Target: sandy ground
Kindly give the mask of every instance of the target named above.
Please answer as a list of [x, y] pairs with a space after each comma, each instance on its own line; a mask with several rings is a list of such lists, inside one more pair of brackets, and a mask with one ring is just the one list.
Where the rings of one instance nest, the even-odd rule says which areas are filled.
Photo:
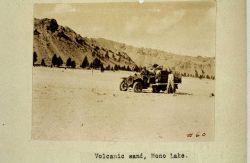
[[[51, 68], [33, 67], [33, 98], [32, 121], [32, 139], [47, 140], [67, 140], [100, 141], [124, 141], [128, 142], [141, 141], [183, 141], [187, 140], [196, 141], [208, 141], [213, 140], [214, 134], [214, 97], [210, 97], [210, 93], [214, 93], [214, 87], [215, 81], [205, 79], [183, 78], [183, 83], [180, 85], [176, 95], [161, 93], [151, 93], [150, 90], [144, 90], [143, 93], [135, 93], [132, 91], [123, 92], [119, 91], [120, 77], [127, 76], [132, 72], [106, 72], [94, 71], [92, 75], [92, 70], [79, 70]], [[207, 135], [196, 137], [194, 134], [190, 139], [186, 135], [190, 133], [197, 134], [205, 133]]]

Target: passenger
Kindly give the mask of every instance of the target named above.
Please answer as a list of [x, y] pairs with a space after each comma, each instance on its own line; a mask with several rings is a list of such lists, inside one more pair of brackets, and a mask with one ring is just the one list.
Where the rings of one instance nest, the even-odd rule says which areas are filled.
[[156, 83], [159, 83], [161, 79], [161, 71], [163, 70], [159, 69], [155, 69], [155, 73]]
[[143, 67], [141, 71], [142, 76], [143, 75], [147, 75], [148, 73], [147, 69], [145, 68], [147, 67]]
[[153, 67], [148, 70], [150, 76], [151, 75], [155, 75], [155, 69]]
[[163, 69], [163, 67], [161, 66], [157, 66], [155, 69], [155, 73], [156, 75], [160, 75], [160, 74]]

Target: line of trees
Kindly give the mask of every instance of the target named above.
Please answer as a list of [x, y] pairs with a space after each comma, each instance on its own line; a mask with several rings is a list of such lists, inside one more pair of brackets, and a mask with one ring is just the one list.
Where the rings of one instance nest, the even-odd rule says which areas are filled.
[[74, 61], [69, 57], [66, 62], [66, 66], [71, 68], [75, 68], [76, 66], [76, 62]]
[[[115, 71], [119, 70], [130, 71], [138, 71], [138, 73], [141, 69], [141, 67], [136, 66], [133, 68], [127, 65], [128, 66], [123, 65], [125, 66], [116, 65], [116, 63], [114, 66], [110, 65], [104, 66], [104, 65], [99, 58], [95, 58], [92, 62], [89, 62], [87, 56], [85, 56], [80, 66], [81, 68], [86, 69], [99, 69], [102, 71], [106, 70]], [[61, 57], [54, 54], [51, 61], [51, 67], [62, 67], [64, 63], [64, 62]], [[47, 66], [44, 59], [42, 59], [40, 65], [38, 62], [37, 64], [38, 58], [38, 56], [36, 52], [33, 52], [33, 65], [36, 66]], [[65, 64], [67, 68], [76, 68], [76, 62], [70, 57], [69, 57], [66, 62]]]
[[[104, 66], [100, 59], [96, 58], [91, 62], [93, 63], [89, 63], [88, 59], [86, 56], [83, 60], [82, 64], [79, 66], [82, 68], [86, 68], [101, 69], [102, 71], [105, 70], [118, 71], [116, 70], [132, 71], [132, 68], [131, 70], [130, 66], [126, 66], [114, 65], [115, 66], [107, 65], [105, 68]], [[135, 72], [135, 70], [139, 70], [138, 66], [137, 66], [133, 69]]]
[[205, 75], [205, 73], [199, 75], [197, 71], [195, 71], [195, 74], [181, 73], [182, 76], [187, 77], [193, 77], [201, 79], [206, 78], [206, 79], [210, 79], [214, 80], [215, 78], [215, 76], [211, 75]]
[[[102, 71], [106, 71], [104, 70], [111, 71], [116, 71], [120, 70], [127, 71], [133, 71], [140, 72], [142, 69], [141, 65], [139, 68], [136, 64], [136, 66], [132, 68], [131, 67], [127, 65], [128, 66], [123, 65], [125, 66], [116, 65], [116, 63], [114, 66], [110, 65], [104, 66], [100, 59], [96, 58], [91, 62], [89, 62], [87, 56], [85, 56], [80, 66], [81, 68], [86, 69], [99, 69]], [[198, 72], [199, 71], [195, 70], [195, 74], [181, 73], [182, 76], [187, 77], [193, 77], [203, 79], [201, 78], [213, 79], [214, 81], [215, 77], [216, 76], [210, 75], [212, 76], [207, 75], [206, 76], [204, 71], [202, 71], [202, 74], [198, 74]], [[61, 57], [54, 54], [51, 61], [51, 67], [63, 67], [61, 66], [65, 63], [64, 62]], [[33, 55], [33, 64], [34, 66], [38, 65], [43, 66], [47, 66], [44, 59], [42, 59], [40, 64], [36, 63], [38, 59], [37, 59], [38, 57], [36, 52], [34, 52]], [[69, 57], [66, 62], [66, 67], [71, 68], [76, 68], [76, 62]]]
[[58, 58], [56, 54], [54, 54], [54, 56], [52, 58], [52, 66], [56, 67], [54, 66], [59, 67], [61, 67], [63, 65], [63, 61], [61, 57], [59, 56]]
[[[39, 64], [35, 63], [37, 62], [37, 57], [38, 57], [36, 52], [33, 52], [33, 66], [39, 65]], [[47, 66], [45, 63], [45, 61], [46, 60], [42, 59], [40, 64], [41, 66]]]

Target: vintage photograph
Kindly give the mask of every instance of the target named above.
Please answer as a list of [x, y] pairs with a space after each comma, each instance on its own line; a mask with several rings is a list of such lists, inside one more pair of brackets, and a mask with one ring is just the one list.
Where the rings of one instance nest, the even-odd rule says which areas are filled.
[[132, 3], [46, 3], [34, 4], [33, 10], [34, 14], [33, 41], [32, 92], [32, 130], [31, 136], [33, 140], [79, 140], [83, 141], [146, 142], [201, 141], [214, 141], [215, 84], [216, 52], [215, 46], [216, 22], [216, 1], [210, 1], [183, 1]]

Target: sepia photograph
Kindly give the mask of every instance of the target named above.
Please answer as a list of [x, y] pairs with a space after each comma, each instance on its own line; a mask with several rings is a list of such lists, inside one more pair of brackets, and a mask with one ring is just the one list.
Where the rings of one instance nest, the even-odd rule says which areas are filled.
[[216, 40], [216, 1], [210, 1], [190, 1], [146, 2], [141, 4], [137, 2], [97, 3], [36, 3], [33, 7], [33, 55], [32, 78], [32, 127], [31, 136], [33, 140], [71, 140], [94, 141], [129, 142], [160, 142], [189, 141], [214, 141], [215, 122]]

